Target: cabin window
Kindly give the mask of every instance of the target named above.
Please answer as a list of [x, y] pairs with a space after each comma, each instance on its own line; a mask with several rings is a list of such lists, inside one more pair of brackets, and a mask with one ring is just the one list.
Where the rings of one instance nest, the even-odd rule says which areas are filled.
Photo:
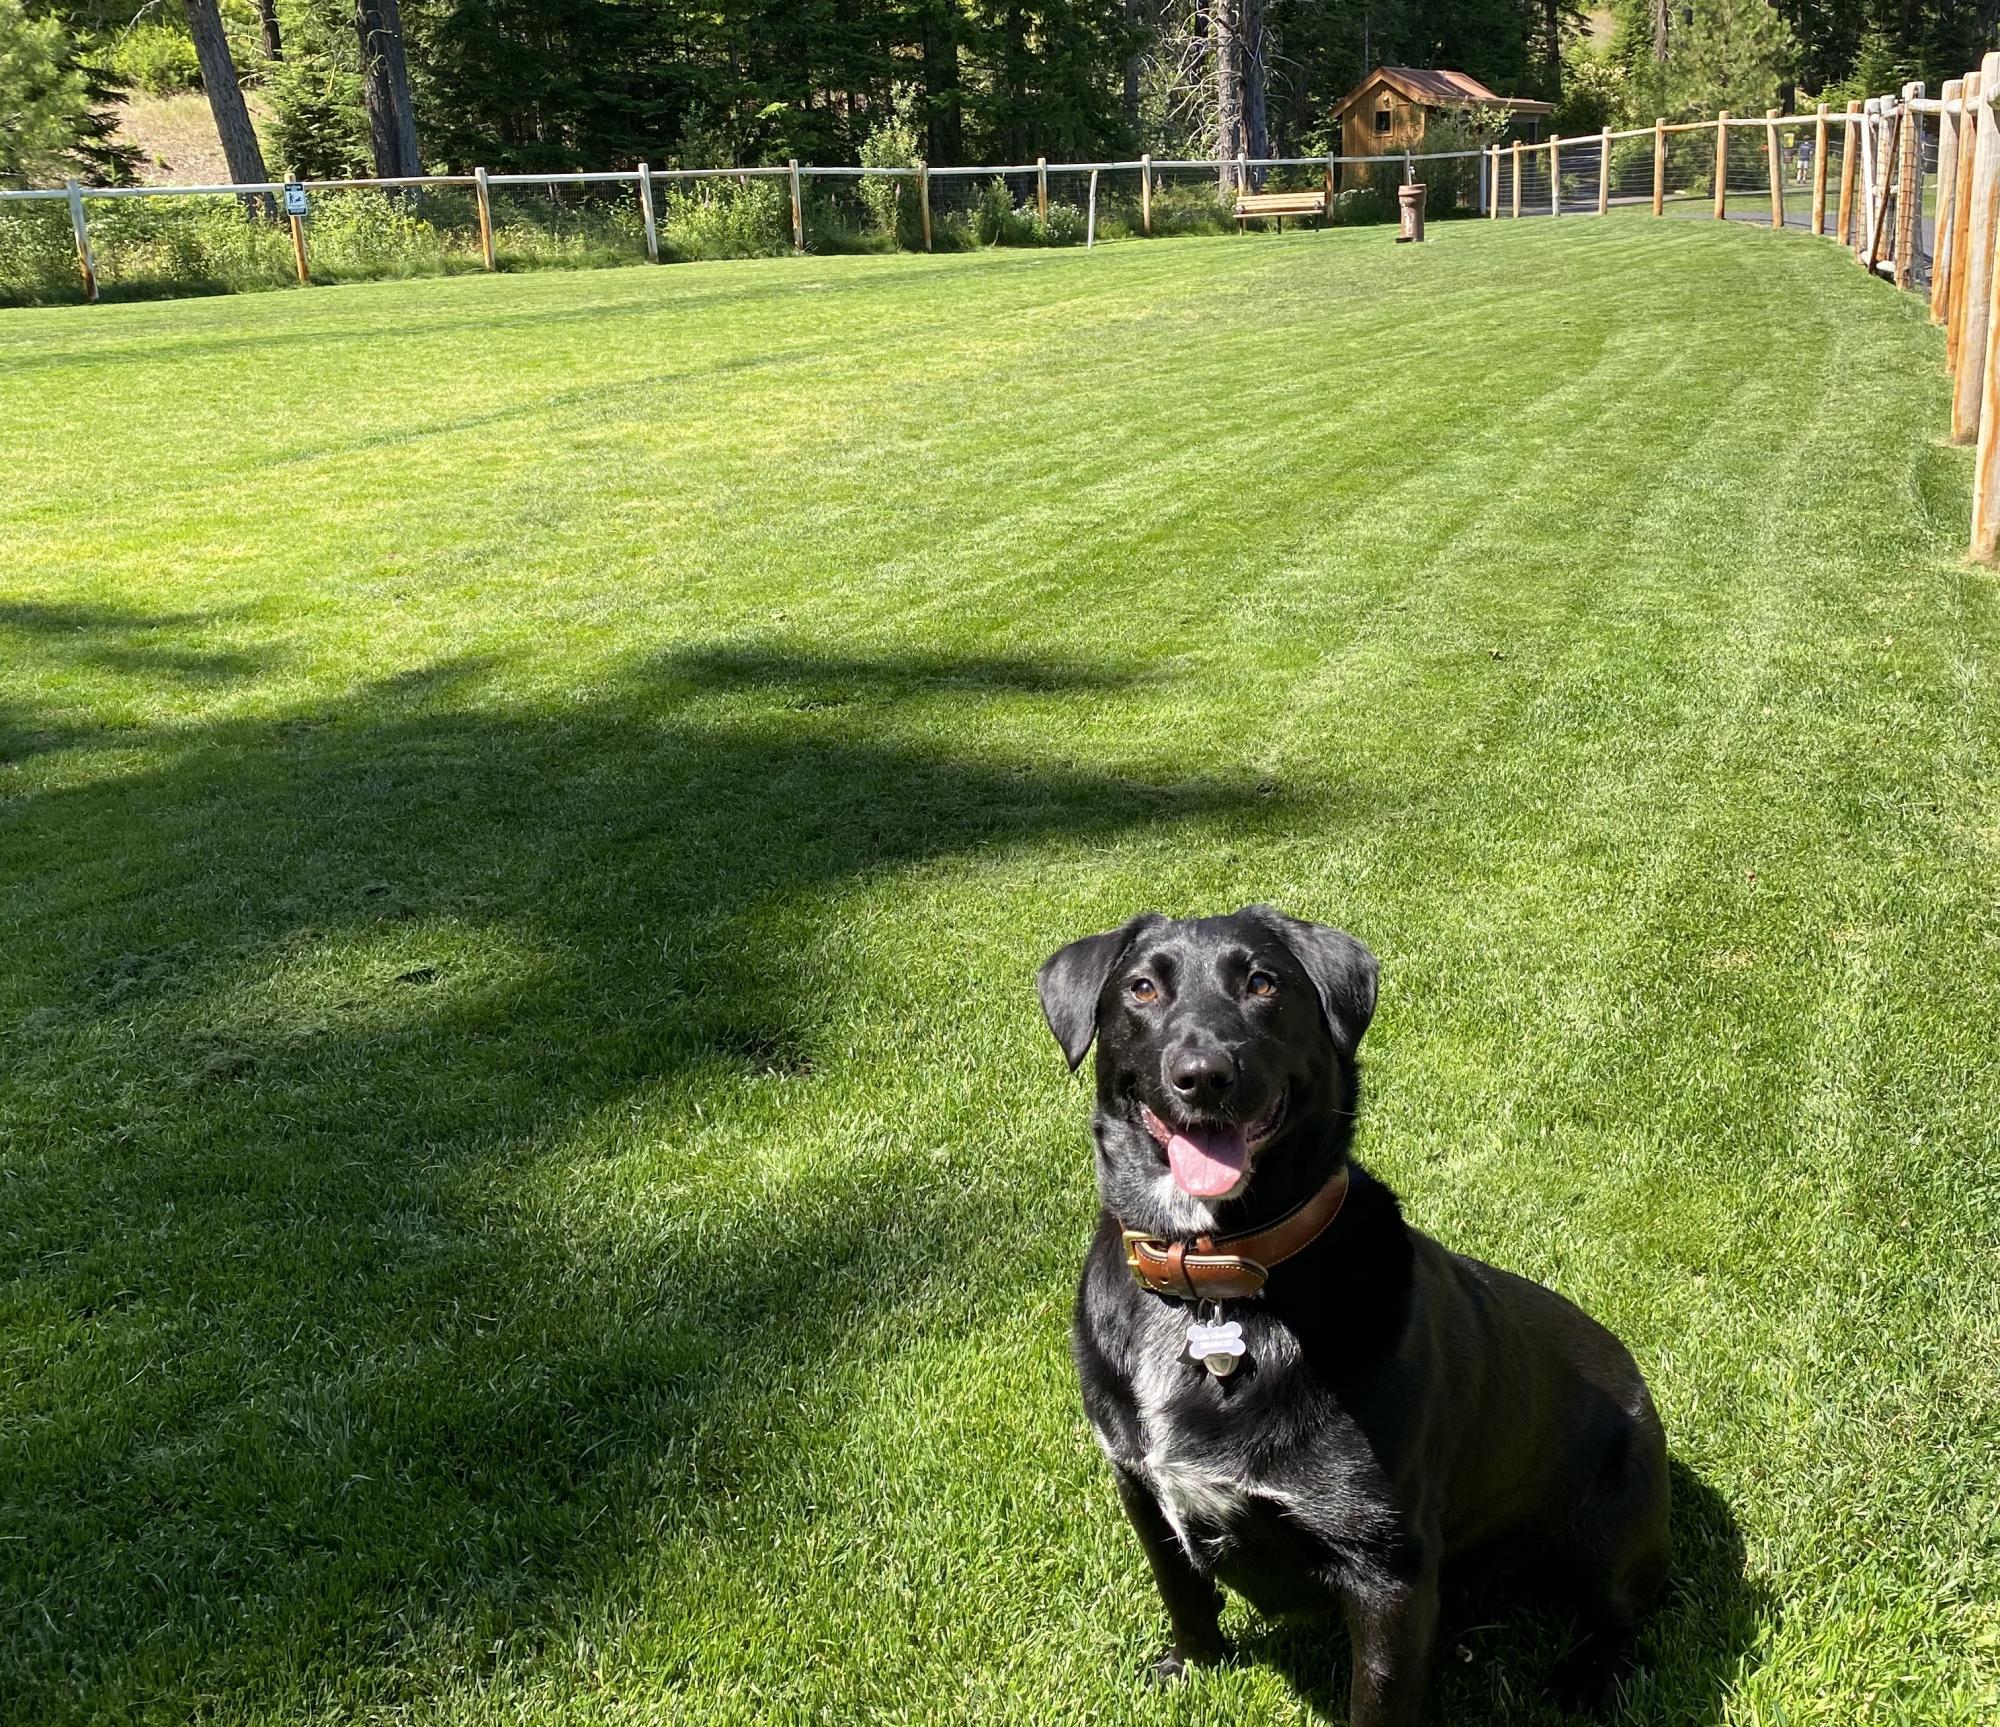
[[1390, 101], [1384, 97], [1378, 104], [1374, 113], [1374, 132], [1378, 135], [1388, 135], [1392, 128], [1392, 115]]

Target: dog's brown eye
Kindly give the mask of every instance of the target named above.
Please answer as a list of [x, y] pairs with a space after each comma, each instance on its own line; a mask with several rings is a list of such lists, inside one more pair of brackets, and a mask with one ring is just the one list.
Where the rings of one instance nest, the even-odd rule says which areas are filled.
[[1149, 1003], [1155, 1000], [1158, 994], [1157, 986], [1151, 979], [1142, 977], [1132, 980], [1128, 986], [1130, 994], [1134, 1000], [1143, 1003]]
[[1249, 995], [1266, 999], [1275, 995], [1278, 987], [1276, 979], [1268, 973], [1261, 971], [1253, 971], [1246, 982]]

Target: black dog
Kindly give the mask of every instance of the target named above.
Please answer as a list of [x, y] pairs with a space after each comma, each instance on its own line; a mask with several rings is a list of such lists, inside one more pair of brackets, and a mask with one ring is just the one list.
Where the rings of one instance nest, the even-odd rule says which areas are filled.
[[1395, 1196], [1348, 1157], [1358, 1099], [1355, 1053], [1375, 1009], [1377, 962], [1347, 934], [1252, 906], [1227, 917], [1176, 922], [1151, 914], [1059, 950], [1039, 972], [1042, 1008], [1073, 1070], [1097, 1038], [1096, 1169], [1102, 1211], [1076, 1302], [1072, 1337], [1086, 1408], [1166, 1604], [1174, 1641], [1153, 1671], [1163, 1680], [1222, 1657], [1218, 1581], [1270, 1614], [1342, 1611], [1353, 1643], [1351, 1727], [1417, 1722], [1435, 1641], [1441, 1566], [1479, 1562], [1568, 1605], [1585, 1632], [1557, 1680], [1565, 1701], [1596, 1708], [1609, 1701], [1641, 1614], [1662, 1587], [1668, 1566], [1668, 1478], [1664, 1433], [1639, 1370], [1614, 1336], [1545, 1287], [1447, 1251], [1404, 1223]]

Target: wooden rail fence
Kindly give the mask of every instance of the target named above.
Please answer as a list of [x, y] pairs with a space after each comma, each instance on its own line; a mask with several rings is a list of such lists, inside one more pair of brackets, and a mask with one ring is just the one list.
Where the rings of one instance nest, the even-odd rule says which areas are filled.
[[[1811, 115], [1732, 115], [1524, 143], [1497, 143], [1472, 151], [1400, 156], [1120, 161], [959, 167], [825, 168], [802, 165], [732, 168], [517, 174], [472, 173], [389, 179], [333, 179], [304, 182], [308, 190], [464, 187], [475, 201], [482, 263], [497, 269], [491, 192], [494, 187], [629, 185], [636, 195], [648, 260], [661, 261], [656, 188], [719, 180], [784, 179], [794, 247], [806, 247], [804, 183], [808, 180], [890, 178], [914, 184], [924, 249], [933, 246], [932, 187], [956, 179], [1031, 178], [1037, 214], [1048, 220], [1051, 173], [1089, 175], [1086, 241], [1095, 243], [1100, 173], [1136, 174], [1141, 232], [1151, 236], [1160, 175], [1199, 169], [1241, 189], [1273, 167], [1323, 170], [1330, 188], [1344, 166], [1414, 178], [1421, 164], [1461, 162], [1481, 216], [1595, 214], [1644, 203], [1659, 218], [1670, 200], [1706, 196], [1714, 219], [1729, 217], [1731, 193], [1731, 134], [1747, 134], [1765, 180], [1771, 229], [1790, 226], [1783, 134], [1793, 133], [1801, 187], [1804, 229], [1850, 250], [1859, 266], [1927, 296], [1931, 320], [1943, 327], [1951, 400], [1949, 436], [1975, 449], [1970, 550], [1981, 561], [2000, 562], [2000, 113], [2000, 52], [1927, 99], [1920, 82], [1835, 112], [1822, 102]], [[66, 202], [86, 299], [98, 299], [100, 274], [87, 221], [86, 200], [213, 194], [263, 200], [284, 190], [282, 184], [87, 188], [72, 180], [60, 189], [0, 190], [0, 201], [50, 199]], [[1934, 137], [1935, 191], [1934, 239], [1927, 242], [1924, 190]], [[292, 219], [299, 281], [309, 281], [308, 228]], [[1697, 176], [1678, 189], [1670, 185], [1680, 136]], [[1841, 160], [1831, 225], [1828, 216], [1831, 154], [1837, 141]]]

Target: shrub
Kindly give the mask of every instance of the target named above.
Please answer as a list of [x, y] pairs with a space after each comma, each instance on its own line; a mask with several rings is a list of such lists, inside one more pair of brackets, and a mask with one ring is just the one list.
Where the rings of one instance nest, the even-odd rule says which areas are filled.
[[106, 60], [107, 67], [118, 79], [151, 95], [162, 96], [201, 89], [200, 65], [192, 39], [184, 31], [158, 21], [138, 24], [115, 39]]
[[1397, 202], [1392, 183], [1389, 188], [1368, 184], [1348, 187], [1335, 195], [1330, 218], [1335, 225], [1373, 225], [1397, 220]]
[[1087, 213], [1080, 208], [1067, 202], [1051, 201], [1045, 218], [1030, 204], [1017, 208], [1004, 178], [996, 176], [982, 191], [973, 213], [973, 230], [979, 244], [994, 246], [1069, 246], [1083, 243], [1087, 234]]
[[669, 190], [661, 206], [662, 240], [675, 256], [687, 259], [741, 258], [779, 255], [791, 249], [791, 223], [788, 188], [773, 179], [759, 179], [743, 183], [725, 180], [700, 182], [686, 190]]
[[974, 236], [980, 245], [1024, 245], [1032, 242], [1032, 221], [1016, 209], [1011, 192], [1004, 178], [996, 176], [981, 191], [972, 216]]
[[1234, 227], [1231, 209], [1214, 178], [1201, 181], [1180, 180], [1155, 185], [1152, 201], [1152, 223], [1155, 236], [1183, 235], [1231, 232]]
[[0, 304], [33, 304], [81, 298], [82, 287], [67, 207], [53, 202], [0, 203]]
[[[893, 245], [912, 250], [922, 248], [922, 221], [919, 199], [913, 182], [909, 178], [865, 177], [858, 183], [859, 198], [867, 210], [870, 229]], [[878, 124], [859, 148], [859, 160], [863, 167], [914, 168], [919, 160], [915, 130], [906, 116], [906, 92], [898, 91], [898, 111]]]
[[1031, 228], [1034, 243], [1049, 246], [1066, 246], [1083, 244], [1087, 234], [1087, 215], [1084, 210], [1066, 202], [1050, 202], [1046, 218], [1036, 215]]

